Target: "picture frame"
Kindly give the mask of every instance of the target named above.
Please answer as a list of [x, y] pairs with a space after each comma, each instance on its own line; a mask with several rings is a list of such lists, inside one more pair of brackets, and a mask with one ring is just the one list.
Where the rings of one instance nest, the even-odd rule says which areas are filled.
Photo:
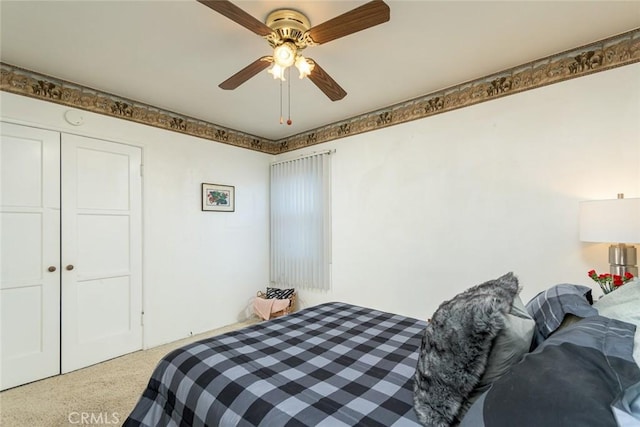
[[227, 212], [235, 212], [235, 187], [230, 185], [224, 185], [208, 183], [202, 183], [202, 195], [201, 193], [202, 201], [202, 211]]

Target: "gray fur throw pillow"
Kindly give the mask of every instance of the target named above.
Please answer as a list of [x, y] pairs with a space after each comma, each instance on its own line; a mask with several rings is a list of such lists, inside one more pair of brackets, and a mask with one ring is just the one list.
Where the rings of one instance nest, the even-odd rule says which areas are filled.
[[468, 408], [467, 401], [471, 393], [477, 385], [485, 370], [494, 339], [505, 326], [505, 317], [510, 311], [514, 300], [519, 290], [517, 277], [509, 273], [499, 278], [477, 285], [441, 304], [433, 315], [426, 328], [422, 341], [414, 381], [414, 408], [419, 420], [423, 425], [431, 427], [445, 427], [458, 424]]

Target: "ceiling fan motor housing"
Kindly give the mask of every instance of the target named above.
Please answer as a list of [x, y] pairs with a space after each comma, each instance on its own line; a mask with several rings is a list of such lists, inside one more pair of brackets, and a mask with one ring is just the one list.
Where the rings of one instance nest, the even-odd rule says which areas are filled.
[[303, 49], [309, 45], [303, 36], [311, 27], [309, 19], [303, 13], [290, 9], [280, 9], [272, 12], [268, 15], [265, 24], [274, 31], [274, 34], [265, 37], [270, 44], [275, 47], [285, 42], [290, 41], [296, 44], [299, 49]]

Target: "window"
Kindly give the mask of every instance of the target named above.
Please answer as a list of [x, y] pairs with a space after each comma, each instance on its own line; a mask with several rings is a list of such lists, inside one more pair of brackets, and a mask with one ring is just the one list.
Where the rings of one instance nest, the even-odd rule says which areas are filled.
[[271, 190], [271, 220], [270, 224], [271, 240], [271, 282], [280, 287], [295, 287], [328, 290], [330, 285], [331, 241], [331, 186], [330, 153], [326, 152], [298, 159], [271, 164], [270, 180]]

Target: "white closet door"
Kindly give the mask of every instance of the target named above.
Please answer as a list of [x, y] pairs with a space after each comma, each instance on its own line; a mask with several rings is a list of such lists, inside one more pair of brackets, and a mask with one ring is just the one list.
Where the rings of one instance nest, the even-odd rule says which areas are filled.
[[5, 389], [58, 374], [60, 369], [60, 205], [59, 177], [60, 173], [60, 133], [2, 122], [0, 126], [1, 133], [0, 152], [0, 235], [1, 245], [0, 268], [0, 315], [1, 329], [0, 352], [1, 356], [0, 389]]
[[140, 349], [142, 345], [141, 214], [141, 148], [73, 135], [62, 134], [62, 141], [62, 348], [62, 372], [64, 373]]

